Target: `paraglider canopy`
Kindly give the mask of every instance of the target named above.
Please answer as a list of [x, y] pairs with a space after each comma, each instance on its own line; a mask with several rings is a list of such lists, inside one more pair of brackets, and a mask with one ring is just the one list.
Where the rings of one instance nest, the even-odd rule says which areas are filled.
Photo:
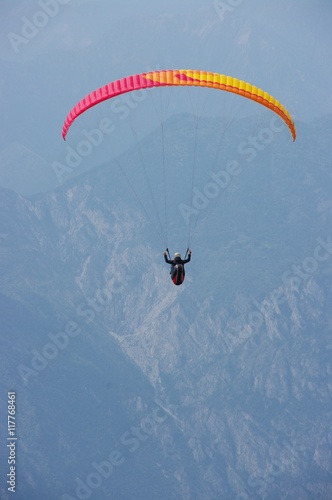
[[277, 114], [287, 125], [294, 141], [296, 137], [296, 130], [292, 117], [284, 106], [268, 93], [259, 88], [239, 79], [217, 73], [188, 69], [190, 70], [170, 70], [156, 71], [129, 76], [112, 82], [90, 93], [75, 105], [69, 113], [63, 125], [62, 134], [64, 141], [70, 127], [76, 118], [90, 108], [101, 102], [125, 93], [137, 90], [163, 86], [195, 86], [206, 87], [229, 92], [240, 95], [246, 98], [254, 101], [268, 108]]

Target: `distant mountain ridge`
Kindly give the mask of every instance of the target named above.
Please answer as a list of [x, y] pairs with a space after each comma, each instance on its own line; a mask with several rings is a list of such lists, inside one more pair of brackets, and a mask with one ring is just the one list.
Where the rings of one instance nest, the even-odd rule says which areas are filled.
[[[299, 139], [293, 145], [284, 133], [277, 134], [250, 160], [238, 150], [241, 141], [267, 127], [265, 121], [244, 119], [242, 131], [220, 146], [220, 159], [197, 171], [194, 187], [209, 200], [198, 212], [197, 232], [192, 247], [193, 252], [184, 285], [177, 288], [170, 281], [155, 217], [135, 148], [117, 159], [148, 209], [144, 213], [117, 163], [105, 165], [80, 175], [51, 192], [26, 198], [1, 189], [1, 240], [3, 324], [7, 360], [1, 369], [2, 389], [16, 388], [20, 398], [21, 484], [25, 486], [21, 498], [30, 499], [40, 479], [39, 491], [54, 492], [55, 499], [88, 491], [88, 475], [116, 449], [124, 459], [108, 478], [102, 476], [96, 493], [101, 499], [122, 491], [123, 498], [130, 498], [137, 489], [137, 498], [207, 498], [328, 498], [331, 494], [330, 407], [330, 318], [332, 251], [329, 153], [327, 137], [331, 126], [331, 116], [313, 125], [299, 125]], [[190, 116], [178, 116], [173, 127], [166, 127], [168, 179], [175, 178], [187, 188], [192, 143]], [[182, 189], [170, 189], [168, 198], [172, 249], [181, 241], [185, 247], [187, 227], [179, 212], [179, 203], [185, 203]], [[224, 171], [229, 161], [237, 161], [238, 171], [220, 186], [217, 196], [208, 198], [207, 184], [213, 182], [210, 166], [215, 174]], [[200, 161], [215, 147], [217, 135], [214, 119], [205, 119]], [[155, 168], [159, 154], [151, 134], [141, 145]], [[155, 169], [148, 172], [162, 211], [162, 184]], [[35, 442], [42, 433], [43, 439], [37, 448]], [[188, 147], [179, 148], [186, 136]], [[10, 320], [21, 316], [22, 322]]]

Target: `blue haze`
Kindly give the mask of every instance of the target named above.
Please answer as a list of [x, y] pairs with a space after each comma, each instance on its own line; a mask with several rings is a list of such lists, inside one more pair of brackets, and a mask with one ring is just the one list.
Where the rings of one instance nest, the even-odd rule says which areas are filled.
[[[300, 498], [325, 500], [332, 497], [331, 414], [331, 297], [332, 255], [331, 140], [332, 136], [331, 5], [329, 1], [220, 1], [186, 0], [181, 2], [76, 0], [48, 3], [48, 18], [39, 1], [0, 1], [1, 129], [0, 141], [1, 369], [0, 442], [1, 498], [7, 499], [7, 391], [17, 391], [17, 499], [220, 499]], [[88, 92], [122, 76], [152, 69], [193, 67], [230, 74], [267, 90], [287, 107], [295, 120], [298, 136], [293, 144], [288, 129], [269, 111], [231, 95], [194, 89], [158, 90], [118, 99], [115, 104], [106, 103], [80, 117], [71, 127], [65, 144], [61, 136], [62, 123], [71, 107]], [[173, 287], [162, 254], [166, 243], [173, 252], [191, 246], [193, 255], [183, 287]], [[76, 149], [108, 119], [103, 139], [79, 159]], [[25, 24], [37, 18], [43, 25], [22, 42]], [[194, 203], [189, 226], [184, 213]]]

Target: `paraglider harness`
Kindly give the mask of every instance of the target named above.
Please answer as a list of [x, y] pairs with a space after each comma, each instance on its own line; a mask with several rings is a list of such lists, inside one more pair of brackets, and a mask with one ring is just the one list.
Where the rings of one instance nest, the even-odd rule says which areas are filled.
[[188, 247], [185, 256], [186, 257], [182, 260], [179, 256], [173, 259], [171, 259], [170, 253], [168, 248], [166, 248], [166, 251], [168, 255], [168, 260], [165, 254], [164, 258], [165, 256], [165, 262], [169, 264], [171, 264], [170, 274], [172, 280], [175, 285], [181, 285], [183, 282], [185, 278], [185, 273], [184, 264], [190, 261], [191, 255], [191, 253], [189, 253], [189, 249]]

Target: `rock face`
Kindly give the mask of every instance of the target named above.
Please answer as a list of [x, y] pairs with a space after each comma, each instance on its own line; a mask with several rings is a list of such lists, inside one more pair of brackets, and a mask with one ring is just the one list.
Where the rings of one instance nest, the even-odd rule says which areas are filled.
[[[228, 161], [237, 161], [237, 175], [219, 184], [224, 163], [195, 176], [196, 195], [206, 197], [206, 206], [195, 207], [192, 262], [188, 264], [185, 285], [174, 288], [163, 260], [163, 242], [158, 240], [158, 222], [147, 188], [143, 186], [133, 150], [119, 160], [126, 168], [125, 176], [116, 164], [103, 166], [68, 182], [53, 192], [28, 198], [1, 191], [1, 261], [2, 265], [1, 326], [2, 353], [1, 372], [1, 392], [17, 391], [18, 498], [124, 498], [204, 499], [231, 498], [331, 498], [331, 486], [331, 276], [332, 250], [330, 182], [327, 151], [320, 149], [320, 165], [309, 152], [322, 142], [322, 132], [315, 136], [316, 127], [302, 127], [303, 143], [292, 148], [283, 136], [256, 153], [255, 162], [238, 152], [238, 137], [227, 148], [235, 153]], [[175, 134], [168, 152], [168, 175], [187, 185], [188, 152], [180, 147], [184, 139]], [[169, 196], [169, 234], [187, 234], [188, 225], [181, 215], [182, 191], [174, 189]], [[152, 182], [157, 204], [162, 207], [162, 186], [152, 172]], [[150, 152], [152, 165], [157, 163], [158, 155], [149, 136], [141, 146]], [[218, 195], [209, 197], [211, 181], [219, 187]], [[204, 131], [214, 130], [214, 121], [206, 120]], [[3, 437], [7, 432], [4, 416], [0, 423]], [[181, 130], [189, 134], [184, 124], [188, 117], [181, 117]], [[210, 132], [205, 134], [205, 149], [209, 149]], [[131, 188], [141, 197], [137, 202]], [[8, 488], [3, 484], [3, 499]]]

